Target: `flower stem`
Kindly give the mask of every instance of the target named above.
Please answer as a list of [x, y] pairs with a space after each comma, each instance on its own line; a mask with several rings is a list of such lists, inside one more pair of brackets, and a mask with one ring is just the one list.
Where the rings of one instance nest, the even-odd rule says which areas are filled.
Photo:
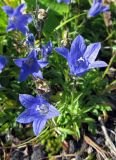
[[58, 30], [64, 26], [71, 21], [81, 16], [87, 14], [85, 13], [81, 13], [83, 14], [76, 15], [67, 20], [63, 22], [58, 26], [54, 29], [54, 32]]
[[116, 55], [116, 52], [114, 52], [112, 57], [111, 58], [109, 63], [102, 77], [102, 80], [108, 72], [110, 67], [112, 64]]

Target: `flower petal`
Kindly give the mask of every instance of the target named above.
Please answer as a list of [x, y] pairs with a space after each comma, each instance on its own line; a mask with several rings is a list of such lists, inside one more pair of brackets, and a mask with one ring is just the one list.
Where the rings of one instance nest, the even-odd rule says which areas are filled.
[[101, 12], [101, 6], [102, 4], [98, 2], [95, 2], [95, 5], [94, 2], [90, 9], [88, 13], [88, 17], [93, 17], [97, 15]]
[[31, 15], [29, 14], [24, 14], [22, 15], [17, 17], [17, 26], [18, 24], [21, 25], [26, 25], [32, 21], [33, 20]]
[[36, 115], [32, 114], [34, 112], [31, 110], [26, 110], [20, 114], [16, 120], [17, 122], [22, 123], [31, 123], [33, 120], [34, 122], [34, 120], [36, 117]]
[[42, 95], [36, 95], [36, 97], [38, 101], [38, 103], [43, 104], [47, 104], [45, 105], [49, 106], [49, 104]]
[[46, 45], [45, 47], [48, 49], [48, 53], [49, 55], [52, 51], [52, 49], [53, 45], [51, 41], [49, 41]]
[[9, 17], [13, 15], [14, 9], [12, 7], [8, 6], [3, 6], [2, 8], [6, 13]]
[[43, 68], [47, 66], [48, 64], [48, 62], [43, 60], [38, 60], [38, 63], [41, 68]]
[[8, 62], [7, 58], [3, 56], [0, 56], [0, 71], [3, 69]]
[[88, 13], [88, 17], [93, 17], [97, 15], [102, 12], [106, 12], [110, 9], [109, 5], [103, 6], [102, 5], [102, 0], [97, 0], [99, 1], [95, 0], [94, 0], [93, 4]]
[[33, 63], [31, 67], [29, 68], [28, 66], [29, 71], [30, 69], [30, 74], [33, 74], [34, 72], [38, 73], [40, 68], [40, 67], [36, 59], [33, 59]]
[[63, 1], [61, 0], [57, 0], [58, 3], [61, 3]]
[[95, 68], [106, 67], [107, 65], [107, 63], [103, 61], [95, 61], [94, 63], [90, 64], [89, 68]]
[[69, 4], [70, 2], [70, 0], [64, 0], [65, 2], [65, 3]]
[[38, 72], [34, 72], [33, 75], [36, 79], [37, 78], [43, 79], [43, 76], [41, 71], [39, 70]]
[[82, 57], [86, 49], [86, 44], [85, 46], [84, 38], [80, 35], [79, 35], [73, 40], [70, 51], [70, 55], [74, 60], [75, 58], [75, 61], [81, 57]]
[[96, 0], [96, 2], [102, 3], [102, 0]]
[[22, 105], [26, 108], [32, 108], [37, 102], [36, 98], [30, 95], [26, 94], [19, 94], [19, 100]]
[[48, 56], [52, 51], [52, 49], [53, 45], [51, 41], [49, 41], [46, 45], [42, 46], [41, 50], [42, 54], [43, 57]]
[[37, 56], [37, 51], [36, 50], [32, 50], [29, 54], [28, 57], [31, 58], [36, 58]]
[[18, 59], [14, 59], [14, 63], [19, 67], [22, 67], [23, 62], [26, 61], [27, 58], [22, 58]]
[[23, 67], [20, 72], [19, 79], [20, 82], [22, 82], [26, 80], [30, 73], [31, 72], [27, 69], [23, 69]]
[[15, 17], [16, 16], [21, 15], [21, 13], [22, 13], [25, 8], [26, 10], [26, 4], [22, 4], [16, 8], [14, 12]]
[[29, 31], [28, 26], [21, 25], [23, 24], [21, 22], [20, 24], [15, 26], [17, 27], [14, 29], [16, 29], [23, 33], [23, 35], [26, 35], [28, 32]]
[[101, 47], [101, 43], [97, 42], [99, 43], [94, 43], [89, 45], [88, 47], [87, 45], [87, 48], [83, 56], [85, 59], [88, 59], [89, 63], [93, 63], [95, 60]]
[[14, 30], [16, 30], [16, 28], [14, 24], [9, 20], [8, 25], [6, 29], [7, 32]]
[[70, 0], [57, 0], [58, 4], [59, 3], [63, 2], [69, 4], [70, 2]]
[[34, 120], [33, 125], [33, 130], [36, 136], [38, 136], [41, 131], [42, 131], [45, 126], [47, 120], [46, 119], [38, 118]]
[[28, 46], [29, 47], [34, 47], [35, 39], [34, 35], [32, 34], [34, 33], [28, 33], [26, 36], [26, 43]]
[[46, 116], [47, 119], [51, 119], [52, 118], [60, 115], [59, 111], [53, 106], [51, 105], [49, 105], [49, 111], [47, 115]]
[[68, 58], [69, 50], [67, 48], [63, 47], [58, 47], [54, 49], [56, 50], [55, 51], [65, 58], [67, 59]]
[[70, 66], [70, 73], [71, 75], [80, 76], [84, 75], [89, 69], [89, 67], [87, 66], [82, 66], [78, 67], [76, 66], [72, 66], [72, 69]]
[[101, 10], [102, 12], [106, 12], [109, 11], [110, 7], [109, 5], [105, 5], [107, 6], [102, 6]]

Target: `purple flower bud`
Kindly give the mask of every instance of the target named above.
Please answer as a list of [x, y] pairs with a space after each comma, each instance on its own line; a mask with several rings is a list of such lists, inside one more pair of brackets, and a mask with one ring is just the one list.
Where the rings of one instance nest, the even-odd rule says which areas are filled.
[[0, 55], [0, 73], [1, 73], [3, 69], [6, 65], [8, 62], [7, 58], [3, 56]]
[[106, 12], [109, 11], [109, 5], [103, 6], [102, 4], [102, 0], [93, 0], [93, 3], [88, 13], [88, 17], [93, 17], [97, 15], [102, 12]]

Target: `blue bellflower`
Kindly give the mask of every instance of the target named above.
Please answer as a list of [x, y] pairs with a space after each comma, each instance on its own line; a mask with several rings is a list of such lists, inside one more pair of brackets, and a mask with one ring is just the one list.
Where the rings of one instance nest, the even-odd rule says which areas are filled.
[[25, 108], [25, 111], [21, 113], [18, 117], [16, 121], [20, 123], [25, 123], [23, 124], [29, 123], [33, 123], [33, 129], [34, 133], [36, 136], [39, 135], [39, 134], [43, 129], [44, 128], [47, 121], [48, 120], [54, 117], [59, 116], [59, 112], [55, 107], [48, 103], [45, 99], [38, 95], [39, 96], [34, 97], [30, 95], [24, 94], [20, 94], [19, 97], [19, 99], [21, 103]]
[[97, 15], [102, 12], [106, 12], [109, 11], [109, 5], [103, 6], [102, 4], [102, 0], [93, 0], [93, 3], [88, 13], [88, 17], [93, 17]]
[[25, 81], [30, 74], [31, 74], [35, 77], [38, 77], [42, 79], [43, 78], [42, 74], [43, 73], [39, 70], [44, 67], [49, 63], [46, 61], [42, 60], [38, 60], [37, 57], [37, 52], [36, 50], [32, 50], [27, 57], [28, 58], [25, 58], [15, 59], [14, 62], [17, 66], [21, 68], [19, 79], [20, 82]]
[[28, 46], [29, 47], [34, 47], [35, 39], [34, 35], [32, 34], [34, 33], [28, 33], [26, 36], [26, 43]]
[[3, 6], [2, 8], [6, 13], [9, 17], [7, 29], [6, 28], [7, 32], [14, 30], [18, 30], [21, 31], [25, 36], [28, 31], [29, 30], [27, 25], [32, 21], [32, 16], [29, 14], [22, 14], [23, 10], [26, 8], [26, 4], [22, 4], [15, 9], [11, 8], [13, 7], [7, 6]]
[[70, 0], [57, 0], [58, 4], [59, 3], [63, 2], [69, 4], [70, 2]]
[[8, 62], [6, 57], [0, 55], [0, 73], [1, 73], [3, 69], [6, 65]]
[[46, 59], [47, 61], [47, 59], [49, 55], [50, 54], [51, 54], [53, 46], [51, 41], [49, 41], [44, 47], [43, 45], [41, 49], [42, 57], [45, 61]]
[[90, 46], [86, 46], [83, 38], [80, 34], [79, 36], [76, 37], [72, 43], [70, 51], [66, 48], [65, 47], [55, 48], [56, 52], [57, 52], [65, 58], [67, 59], [70, 70], [70, 74], [77, 76], [81, 76], [86, 72], [92, 68], [106, 67], [108, 65], [103, 61], [95, 61], [96, 58], [101, 47], [101, 43], [97, 42], [99, 43], [95, 43], [88, 45]]

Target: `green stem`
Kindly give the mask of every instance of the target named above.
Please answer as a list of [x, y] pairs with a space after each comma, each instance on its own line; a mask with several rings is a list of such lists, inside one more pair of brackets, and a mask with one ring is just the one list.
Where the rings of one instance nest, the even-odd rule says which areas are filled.
[[74, 16], [67, 20], [63, 22], [58, 26], [54, 29], [54, 32], [58, 30], [64, 26], [71, 21], [81, 16], [86, 14], [87, 13], [84, 13]]
[[[28, 144], [30, 144], [30, 143], [35, 141], [35, 142], [39, 139], [40, 142], [42, 139], [46, 139], [44, 138], [46, 137], [48, 133], [46, 131], [48, 130], [48, 126], [42, 133], [41, 131], [41, 135], [40, 133], [37, 137], [32, 138], [32, 139], [20, 144], [15, 147], [18, 147], [19, 148]], [[49, 132], [52, 132], [50, 131], [55, 130], [55, 128], [51, 128], [50, 130], [49, 128]]]
[[112, 56], [108, 65], [102, 77], [102, 80], [108, 72], [109, 69], [112, 64], [114, 59], [116, 55], [116, 52], [114, 52], [113, 56]]
[[114, 30], [113, 32], [108, 35], [105, 39], [105, 40], [102, 41], [101, 43], [102, 43], [110, 39], [111, 37], [112, 39], [112, 37], [115, 32]]

